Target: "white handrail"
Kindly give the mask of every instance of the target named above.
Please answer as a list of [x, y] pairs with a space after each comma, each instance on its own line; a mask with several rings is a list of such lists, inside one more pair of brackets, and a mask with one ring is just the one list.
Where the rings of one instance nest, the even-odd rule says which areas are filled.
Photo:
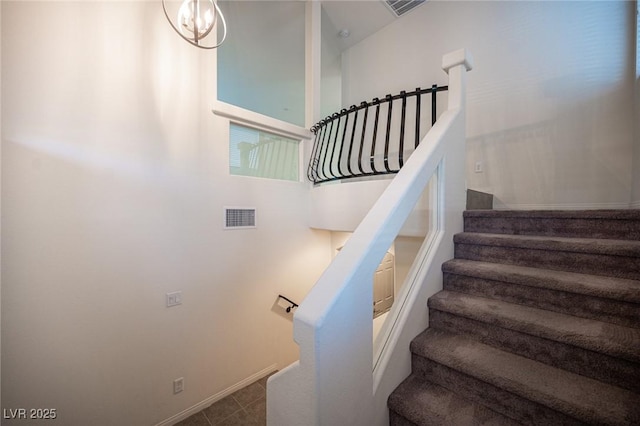
[[[300, 348], [300, 361], [271, 377], [268, 383], [267, 414], [268, 425], [277, 426], [310, 426], [371, 425], [380, 422], [380, 416], [375, 414], [374, 402], [380, 399], [379, 391], [388, 392], [388, 386], [377, 387], [374, 394], [371, 302], [373, 273], [409, 215], [432, 175], [440, 168], [440, 209], [444, 217], [437, 219], [446, 230], [448, 215], [460, 215], [464, 206], [465, 73], [472, 68], [471, 57], [463, 48], [443, 56], [443, 68], [449, 75], [448, 109], [441, 116], [376, 203], [300, 305], [294, 316], [294, 338]], [[388, 342], [400, 342], [401, 329], [393, 329]], [[400, 312], [398, 324], [406, 323], [408, 312]], [[393, 357], [383, 353], [383, 365], [388, 366]], [[453, 253], [448, 245], [439, 249]], [[395, 348], [391, 347], [387, 349], [391, 355]]]

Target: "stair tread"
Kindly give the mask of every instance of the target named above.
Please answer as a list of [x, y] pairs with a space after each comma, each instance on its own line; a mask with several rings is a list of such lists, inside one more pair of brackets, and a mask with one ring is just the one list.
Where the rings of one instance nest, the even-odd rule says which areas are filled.
[[599, 276], [579, 273], [522, 266], [461, 259], [453, 259], [444, 263], [442, 268], [444, 272], [522, 285], [549, 289], [629, 302], [640, 303], [640, 280], [636, 280], [604, 276]]
[[623, 358], [633, 362], [640, 362], [640, 329], [623, 326], [535, 308], [527, 306], [461, 293], [453, 292], [444, 290], [429, 298], [429, 307], [435, 309], [472, 319], [493, 324], [516, 331], [545, 338], [613, 356]]
[[472, 402], [442, 387], [424, 380], [417, 376], [412, 374], [400, 384], [389, 397], [389, 407], [403, 417], [419, 426], [436, 424], [441, 425], [493, 425], [497, 426], [518, 425], [519, 423], [480, 404]]
[[640, 257], [640, 241], [591, 238], [584, 238], [549, 236], [523, 235], [464, 232], [463, 232], [454, 235], [454, 243], [463, 244], [489, 245], [493, 246], [560, 251], [583, 253], [593, 253], [623, 256]]
[[614, 424], [640, 424], [640, 395], [624, 389], [540, 363], [536, 361], [494, 348], [471, 339], [439, 330], [427, 329], [412, 341], [411, 348], [414, 354], [424, 357], [520, 396], [589, 423]]

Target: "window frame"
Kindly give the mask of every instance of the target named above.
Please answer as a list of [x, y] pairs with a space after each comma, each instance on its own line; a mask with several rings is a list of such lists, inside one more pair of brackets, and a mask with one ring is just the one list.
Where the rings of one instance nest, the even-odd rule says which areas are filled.
[[[255, 112], [220, 101], [216, 101], [214, 106], [213, 113], [228, 120], [227, 131], [227, 146], [229, 146], [230, 130], [231, 123], [241, 126], [269, 133], [298, 141], [298, 180], [291, 180], [244, 175], [232, 174], [228, 166], [226, 170], [229, 176], [241, 178], [267, 179], [271, 181], [283, 182], [300, 183], [305, 181], [306, 147], [305, 141], [312, 141], [313, 135], [308, 129]], [[227, 163], [229, 159], [229, 153], [227, 153]]]

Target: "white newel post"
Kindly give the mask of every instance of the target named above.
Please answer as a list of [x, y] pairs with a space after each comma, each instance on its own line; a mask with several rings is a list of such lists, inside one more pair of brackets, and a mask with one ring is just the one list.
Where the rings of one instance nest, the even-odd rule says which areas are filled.
[[[294, 339], [300, 347], [300, 360], [271, 377], [267, 387], [267, 425], [275, 426], [369, 426], [377, 423], [380, 403], [379, 395], [374, 395], [373, 374], [372, 309], [372, 281], [373, 273], [409, 215], [431, 176], [445, 158], [446, 180], [445, 190], [464, 191], [464, 107], [465, 73], [472, 68], [471, 56], [463, 49], [443, 55], [443, 68], [449, 75], [449, 106], [410, 158], [300, 305], [294, 316]], [[451, 206], [445, 201], [444, 210], [458, 210], [460, 197]], [[450, 165], [446, 160], [457, 156], [462, 157]], [[461, 175], [451, 179], [450, 172]], [[398, 350], [410, 351], [408, 345]], [[394, 339], [401, 344], [404, 339]], [[403, 333], [394, 329], [391, 333]], [[389, 351], [396, 352], [392, 346]]]
[[460, 49], [444, 55], [442, 61], [442, 67], [444, 71], [448, 73], [449, 77], [448, 102], [448, 110], [459, 108], [464, 109], [466, 101], [466, 72], [472, 70], [473, 66], [473, 59], [470, 53], [465, 49]]

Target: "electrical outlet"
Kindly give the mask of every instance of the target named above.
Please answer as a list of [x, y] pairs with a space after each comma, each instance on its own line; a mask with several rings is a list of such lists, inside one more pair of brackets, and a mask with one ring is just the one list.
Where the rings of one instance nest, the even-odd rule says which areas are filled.
[[182, 392], [184, 389], [184, 378], [182, 377], [179, 378], [174, 380], [173, 383], [173, 393], [176, 394]]
[[482, 173], [483, 171], [483, 165], [482, 161], [477, 161], [475, 164], [475, 170], [474, 168], [475, 173]]
[[181, 291], [175, 291], [177, 292], [166, 293], [166, 303], [167, 307], [175, 306], [178, 305], [182, 304], [182, 295]]

